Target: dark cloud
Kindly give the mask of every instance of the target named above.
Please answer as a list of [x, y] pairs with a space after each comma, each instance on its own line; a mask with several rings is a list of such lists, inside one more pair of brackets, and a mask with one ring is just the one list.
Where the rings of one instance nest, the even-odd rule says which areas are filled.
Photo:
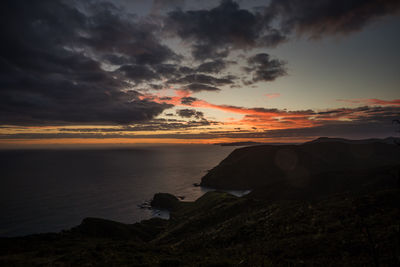
[[217, 78], [213, 76], [209, 75], [201, 74], [192, 74], [184, 76], [178, 79], [175, 79], [168, 81], [169, 83], [180, 84], [189, 84], [198, 83], [211, 85], [218, 86], [233, 84], [234, 82], [235, 77], [233, 76], [226, 76], [221, 78]]
[[180, 77], [171, 79], [166, 82], [169, 84], [173, 84], [183, 86], [182, 89], [196, 93], [202, 91], [220, 91], [219, 86], [229, 85], [233, 85], [237, 77], [232, 75], [228, 75], [221, 77], [215, 77], [211, 75], [201, 74], [187, 74], [189, 75], [184, 75]]
[[[182, 5], [183, 0], [154, 1], [153, 10], [174, 10], [163, 16], [152, 16], [145, 18], [130, 14], [110, 2], [96, 1], [74, 1], [52, 0], [31, 1], [25, 0], [2, 1], [0, 15], [0, 26], [2, 37], [0, 44], [0, 124], [61, 124], [65, 123], [86, 124], [108, 124], [137, 122], [150, 120], [172, 106], [146, 100], [140, 95], [139, 90], [157, 90], [175, 84], [188, 91], [218, 91], [221, 86], [237, 86], [237, 76], [225, 76], [228, 62], [225, 58], [234, 49], [252, 49], [258, 47], [273, 47], [285, 41], [294, 32], [314, 37], [358, 31], [376, 19], [400, 11], [400, 2], [393, 0], [322, 0], [318, 1], [274, 0], [267, 2], [265, 7], [250, 11], [242, 8], [233, 0], [222, 0], [218, 6], [210, 9], [194, 10], [174, 9]], [[248, 66], [244, 68], [252, 77], [246, 80], [246, 84], [262, 81], [271, 81], [286, 74], [285, 63], [262, 52], [248, 59]], [[206, 59], [196, 67], [172, 50], [161, 40], [167, 32], [172, 37], [179, 37], [190, 46], [193, 57], [198, 60]], [[191, 105], [197, 98], [183, 97], [180, 103]], [[340, 110], [317, 116], [338, 116], [348, 111]], [[380, 116], [386, 113], [374, 110]]]
[[178, 64], [168, 64], [144, 65], [123, 65], [116, 70], [115, 73], [122, 73], [123, 77], [128, 79], [136, 84], [142, 83], [146, 82], [149, 87], [156, 90], [164, 88], [163, 85], [151, 83], [151, 82], [158, 81], [162, 79], [168, 79], [167, 84], [173, 84], [184, 85], [183, 89], [193, 92], [208, 91], [218, 91], [221, 89], [215, 86], [233, 84], [236, 77], [231, 75], [227, 75], [222, 77], [215, 77], [211, 75], [201, 74], [204, 73], [219, 73], [226, 67], [227, 63], [221, 60], [216, 60], [200, 64], [196, 69], [185, 66], [178, 66]]
[[273, 0], [261, 7], [252, 10], [242, 9], [234, 0], [222, 0], [219, 5], [211, 9], [191, 10], [184, 11], [180, 9], [168, 13], [164, 30], [179, 37], [186, 42], [191, 43], [193, 57], [198, 60], [221, 58], [227, 57], [232, 49], [251, 49], [257, 47], [274, 47], [288, 40], [292, 33], [304, 34], [316, 39], [326, 35], [345, 34], [361, 30], [370, 23], [383, 16], [397, 13], [400, 9], [400, 2], [396, 0], [314, 0], [304, 2], [300, 0]]
[[183, 66], [179, 68], [179, 72], [185, 75], [194, 73], [195, 71], [195, 70], [189, 67]]
[[163, 85], [161, 84], [148, 84], [151, 89], [157, 90], [161, 90], [163, 87]]
[[[81, 2], [79, 9], [70, 5], [71, 2], [50, 0], [36, 1], [3, 1], [0, 22], [2, 41], [0, 45], [0, 124], [46, 124], [79, 123], [87, 124], [98, 123], [126, 123], [151, 119], [172, 106], [139, 99], [139, 93], [128, 89], [132, 87], [128, 80], [139, 82], [156, 79], [160, 74], [154, 72], [155, 67], [167, 60], [176, 60], [176, 54], [160, 43], [153, 33], [156, 26], [144, 23], [134, 23], [131, 17], [109, 3], [99, 3], [85, 10], [91, 2]], [[100, 61], [105, 57], [110, 64], [120, 64], [128, 60], [131, 64], [122, 66], [117, 72], [106, 71]]]
[[183, 8], [185, 4], [185, 0], [153, 0], [153, 4], [151, 12], [153, 15], [157, 15], [160, 13], [166, 11], [164, 10], [169, 10], [179, 8]]
[[286, 75], [285, 62], [277, 59], [272, 59], [269, 54], [264, 53], [260, 53], [250, 57], [247, 61], [249, 65], [243, 69], [252, 75], [252, 82], [264, 81], [268, 82], [273, 81], [277, 78]]
[[193, 109], [181, 109], [176, 111], [176, 113], [180, 116], [184, 118], [191, 118], [193, 117], [197, 119], [200, 119], [204, 117], [204, 113], [202, 112], [197, 111]]
[[220, 89], [216, 87], [207, 85], [206, 84], [198, 83], [194, 83], [187, 85], [183, 88], [192, 92], [209, 91], [220, 91]]
[[87, 45], [87, 47], [106, 58], [118, 59], [119, 62], [134, 64], [152, 64], [150, 65], [160, 64], [170, 59], [179, 60], [179, 56], [166, 46], [162, 44], [157, 35], [160, 29], [157, 23], [152, 23], [148, 21], [139, 20], [135, 20], [133, 16], [124, 12], [124, 10], [119, 9], [109, 2], [96, 2], [88, 1], [82, 3], [83, 7], [88, 14], [85, 18], [84, 25], [79, 25], [79, 41], [78, 45]]
[[160, 97], [160, 100], [171, 100], [171, 97]]
[[258, 42], [258, 46], [263, 47], [269, 47], [274, 48], [288, 40], [288, 37], [277, 29], [270, 29], [268, 35], [265, 35], [259, 38]]
[[[220, 5], [209, 10], [194, 10], [188, 11], [176, 10], [169, 13], [165, 29], [170, 32], [177, 35], [184, 40], [191, 40], [194, 42], [193, 47], [192, 54], [196, 59], [201, 60], [208, 58], [226, 57], [229, 53], [229, 49], [240, 49], [251, 48], [257, 45], [259, 39], [264, 39], [264, 45], [270, 44], [275, 45], [280, 41], [280, 38], [276, 38], [277, 32], [272, 30], [265, 22], [265, 18], [260, 13], [253, 13], [245, 9], [241, 9], [237, 3], [231, 0], [222, 0]], [[276, 37], [269, 37], [269, 31]]]
[[227, 65], [225, 61], [219, 59], [217, 60], [206, 62], [198, 66], [197, 70], [198, 72], [209, 73], [219, 73], [226, 68], [226, 64]]
[[196, 43], [192, 45], [192, 56], [196, 59], [200, 61], [202, 61], [211, 58], [224, 58], [228, 56], [229, 54], [231, 49], [227, 48], [222, 48], [216, 47], [211, 44], [207, 45], [197, 44]]
[[396, 0], [317, 0], [310, 1], [292, 0], [272, 0], [271, 4], [265, 9], [265, 16], [277, 19], [279, 22], [281, 31], [288, 33], [294, 31], [306, 34], [312, 37], [321, 37], [328, 34], [346, 34], [360, 30], [373, 21], [385, 15], [394, 14], [400, 10], [400, 1]]
[[176, 77], [180, 75], [181, 75], [181, 71], [179, 70], [179, 66], [176, 64], [159, 64], [154, 66], [153, 67], [153, 68], [157, 74], [164, 78], [169, 78]]
[[150, 81], [155, 80], [160, 78], [159, 74], [155, 72], [147, 66], [145, 65], [122, 65], [118, 70], [118, 72], [122, 72], [126, 78], [136, 83], [140, 83], [144, 81]]
[[190, 105], [194, 102], [198, 100], [197, 98], [191, 97], [184, 97], [182, 98], [181, 99], [181, 104], [188, 105]]

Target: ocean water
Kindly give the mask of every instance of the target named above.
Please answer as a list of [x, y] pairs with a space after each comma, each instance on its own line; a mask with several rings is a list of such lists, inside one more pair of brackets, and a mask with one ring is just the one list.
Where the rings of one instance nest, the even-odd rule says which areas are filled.
[[155, 216], [166, 216], [161, 212], [138, 208], [140, 204], [151, 199], [156, 192], [166, 192], [185, 197], [185, 201], [195, 200], [208, 190], [192, 184], [199, 183], [203, 175], [227, 156], [235, 148], [212, 145], [150, 145], [126, 148], [88, 149], [9, 150], [0, 150], [0, 236], [15, 236], [47, 232], [56, 232], [76, 226], [86, 217], [98, 217], [126, 223], [132, 223]]

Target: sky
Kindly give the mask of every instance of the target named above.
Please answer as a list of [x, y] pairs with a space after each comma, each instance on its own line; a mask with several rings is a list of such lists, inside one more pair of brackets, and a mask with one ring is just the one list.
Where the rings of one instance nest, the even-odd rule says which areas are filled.
[[398, 135], [398, 127], [392, 122], [400, 117], [400, 1], [396, 0], [238, 0], [206, 1], [184, 0], [75, 0], [71, 1], [55, 0], [7, 0], [1, 2], [0, 83], [0, 148], [38, 145], [168, 143], [211, 143], [245, 141], [272, 142], [302, 142], [323, 136], [355, 139], [380, 138]]

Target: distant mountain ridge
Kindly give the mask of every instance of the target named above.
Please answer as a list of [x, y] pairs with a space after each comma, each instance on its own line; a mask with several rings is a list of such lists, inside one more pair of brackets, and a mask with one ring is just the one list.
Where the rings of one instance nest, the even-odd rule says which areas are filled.
[[305, 143], [312, 143], [331, 142], [339, 142], [351, 144], [367, 144], [374, 143], [379, 142], [377, 143], [394, 144], [399, 144], [400, 142], [400, 138], [392, 137], [388, 137], [383, 139], [375, 138], [365, 139], [355, 140], [340, 138], [320, 137], [316, 139]]
[[[379, 142], [377, 143], [396, 144], [400, 144], [400, 138], [393, 137], [389, 137], [382, 139], [377, 138], [363, 139], [350, 139], [340, 138], [324, 137], [320, 137], [316, 139], [305, 143], [310, 143], [333, 142], [339, 142], [353, 144], [363, 144], [372, 143]], [[228, 146], [245, 146], [266, 145], [295, 145], [302, 144], [297, 142], [281, 143], [261, 142], [247, 141], [243, 141], [241, 142], [232, 142], [220, 143], [216, 143], [213, 145]]]
[[239, 142], [223, 143], [216, 143], [213, 145], [228, 146], [247, 146], [258, 145], [265, 144], [261, 142], [245, 141], [243, 142]]
[[291, 143], [273, 143], [267, 142], [269, 143], [262, 142], [244, 141], [245, 142], [240, 142], [222, 143], [216, 143], [213, 145], [228, 146], [247, 146], [264, 145], [287, 145], [292, 144], [290, 145], [300, 144], [295, 142]]

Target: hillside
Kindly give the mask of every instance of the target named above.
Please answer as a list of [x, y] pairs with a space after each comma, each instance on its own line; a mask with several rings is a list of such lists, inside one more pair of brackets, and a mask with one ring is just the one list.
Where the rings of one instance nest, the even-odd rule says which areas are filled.
[[217, 166], [211, 170], [202, 178], [201, 185], [203, 186], [221, 189], [254, 189], [263, 186], [270, 186], [279, 183], [286, 183], [293, 186], [303, 186], [316, 179], [332, 172], [357, 172], [384, 166], [391, 166], [400, 164], [400, 147], [380, 142], [356, 144], [336, 141], [330, 142], [311, 142], [300, 145], [264, 145], [241, 148], [235, 150]]
[[385, 189], [360, 195], [344, 194], [335, 195], [318, 202], [296, 201], [285, 201], [271, 202], [249, 198], [238, 198], [226, 193], [209, 192], [193, 203], [187, 203], [172, 213], [171, 220], [154, 219], [131, 225], [91, 218], [85, 219], [81, 225], [69, 231], [57, 234], [46, 234], [15, 238], [0, 238], [0, 266], [76, 266], [84, 265], [125, 266], [296, 266], [379, 266], [394, 266], [399, 264], [400, 249], [399, 242], [399, 218], [398, 206], [400, 193], [398, 189]]

